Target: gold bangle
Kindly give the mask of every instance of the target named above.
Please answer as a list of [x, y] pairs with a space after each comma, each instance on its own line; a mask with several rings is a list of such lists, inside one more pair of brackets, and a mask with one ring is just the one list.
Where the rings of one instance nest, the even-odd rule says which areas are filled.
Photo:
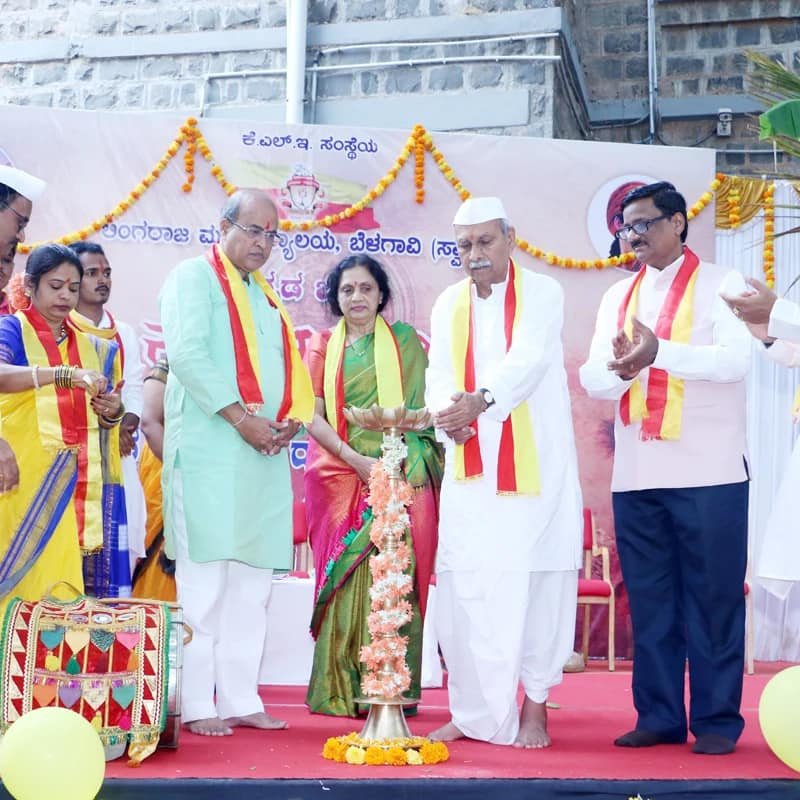
[[244, 422], [245, 418], [249, 416], [249, 412], [245, 409], [242, 416], [237, 422], [233, 423], [231, 423], [234, 428], [237, 428]]
[[41, 388], [38, 375], [39, 369], [39, 365], [34, 365], [31, 370], [33, 386], [34, 390], [38, 390]]

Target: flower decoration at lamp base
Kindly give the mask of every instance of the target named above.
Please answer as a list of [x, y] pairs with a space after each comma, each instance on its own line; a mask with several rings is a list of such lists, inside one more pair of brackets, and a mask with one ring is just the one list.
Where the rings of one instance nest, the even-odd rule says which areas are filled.
[[368, 502], [374, 516], [370, 536], [378, 552], [370, 558], [372, 584], [369, 591], [371, 604], [368, 625], [371, 642], [361, 648], [360, 659], [367, 667], [361, 686], [364, 696], [356, 700], [370, 706], [369, 714], [361, 733], [331, 738], [324, 744], [323, 757], [337, 761], [359, 765], [416, 765], [437, 763], [448, 758], [447, 746], [411, 734], [403, 713], [403, 706], [416, 704], [420, 699], [405, 696], [411, 684], [411, 676], [406, 661], [408, 639], [399, 630], [413, 619], [414, 608], [406, 598], [412, 591], [413, 581], [407, 570], [411, 562], [408, 542], [410, 523], [407, 507], [413, 503], [413, 491], [405, 479], [402, 466], [408, 451], [402, 436], [403, 431], [423, 429], [430, 426], [431, 418], [427, 409], [387, 408], [373, 406], [369, 409], [346, 408], [344, 414], [349, 422], [363, 428], [383, 431], [382, 458], [374, 464], [370, 476]]
[[433, 742], [423, 737], [401, 737], [390, 739], [371, 740], [351, 731], [348, 735], [329, 738], [324, 745], [322, 756], [326, 759], [354, 765], [385, 766], [411, 766], [432, 765], [449, 760], [448, 747], [442, 742]]

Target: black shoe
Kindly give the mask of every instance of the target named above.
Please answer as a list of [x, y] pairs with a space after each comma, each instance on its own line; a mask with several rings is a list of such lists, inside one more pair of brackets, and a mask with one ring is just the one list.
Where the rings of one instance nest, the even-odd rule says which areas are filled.
[[632, 730], [614, 740], [614, 745], [621, 747], [639, 748], [656, 746], [662, 744], [680, 744], [686, 740], [676, 740], [651, 731], [641, 730]]
[[696, 754], [723, 755], [732, 753], [735, 750], [736, 742], [721, 735], [712, 733], [698, 736], [694, 745], [691, 751]]

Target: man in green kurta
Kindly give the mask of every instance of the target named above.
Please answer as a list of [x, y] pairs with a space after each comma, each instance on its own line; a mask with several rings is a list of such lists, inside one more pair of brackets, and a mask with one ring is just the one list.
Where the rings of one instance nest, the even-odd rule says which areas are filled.
[[273, 729], [286, 725], [266, 713], [257, 691], [273, 569], [290, 569], [293, 555], [290, 472], [286, 447], [308, 412], [296, 413], [306, 384], [313, 405], [310, 381], [302, 366], [288, 317], [260, 271], [269, 257], [277, 232], [277, 210], [265, 192], [243, 189], [233, 194], [222, 210], [220, 242], [205, 255], [182, 262], [170, 274], [161, 293], [161, 317], [170, 372], [165, 397], [165, 430], [163, 476], [166, 553], [176, 559], [177, 596], [195, 636], [184, 652], [182, 714], [191, 732], [206, 735], [229, 735], [236, 725]]

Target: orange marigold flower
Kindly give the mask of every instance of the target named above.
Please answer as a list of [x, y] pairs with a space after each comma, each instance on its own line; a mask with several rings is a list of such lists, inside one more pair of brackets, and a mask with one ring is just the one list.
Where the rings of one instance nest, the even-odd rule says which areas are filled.
[[386, 753], [386, 764], [394, 766], [403, 766], [407, 764], [407, 759], [405, 751], [402, 747], [390, 747]]
[[191, 184], [188, 183], [184, 183], [181, 188], [184, 193], [188, 193], [191, 192], [192, 188]]
[[449, 755], [445, 746], [445, 752], [443, 757], [442, 750], [437, 746], [443, 743], [435, 742], [424, 742], [420, 748], [420, 754], [424, 764], [435, 764], [447, 759]]
[[386, 763], [384, 748], [374, 746], [366, 747], [365, 760], [368, 765], [382, 765]]

